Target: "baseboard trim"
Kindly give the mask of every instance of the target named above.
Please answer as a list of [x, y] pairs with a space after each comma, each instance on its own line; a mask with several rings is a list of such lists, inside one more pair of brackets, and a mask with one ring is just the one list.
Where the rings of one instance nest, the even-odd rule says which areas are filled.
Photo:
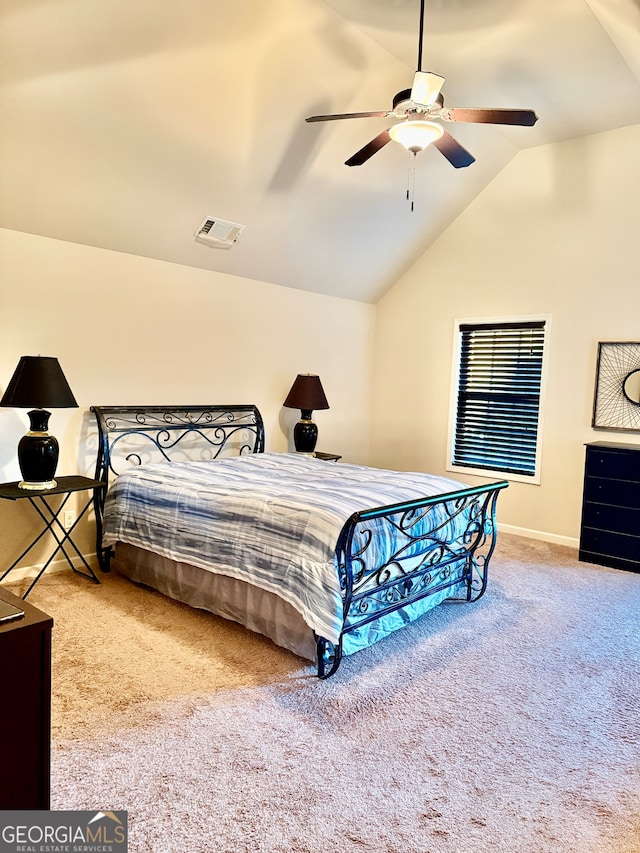
[[547, 542], [551, 544], [555, 544], [565, 546], [573, 549], [578, 550], [579, 546], [579, 539], [550, 533], [545, 531], [540, 531], [521, 527], [507, 524], [498, 524], [498, 531], [504, 533]]
[[[36, 564], [31, 566], [17, 567], [12, 569], [8, 576], [3, 580], [3, 584], [11, 583], [15, 581], [29, 579], [35, 577], [41, 570], [44, 564]], [[70, 566], [66, 559], [61, 559], [52, 561], [47, 568], [45, 574], [55, 574], [66, 570], [70, 571]], [[95, 571], [97, 567], [97, 558], [95, 553], [86, 555], [85, 558]], [[73, 565], [83, 572], [87, 572], [80, 558], [76, 557], [70, 558]]]

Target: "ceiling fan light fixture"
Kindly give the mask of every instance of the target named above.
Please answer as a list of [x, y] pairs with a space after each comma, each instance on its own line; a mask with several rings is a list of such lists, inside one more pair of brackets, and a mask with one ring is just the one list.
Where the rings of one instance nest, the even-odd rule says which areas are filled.
[[415, 154], [420, 152], [430, 144], [441, 138], [444, 132], [443, 128], [439, 125], [428, 121], [409, 120], [400, 122], [392, 126], [389, 130], [389, 134], [392, 140], [398, 142], [409, 151]]
[[346, 167], [361, 166], [392, 140], [398, 142], [411, 152], [417, 154], [433, 142], [438, 150], [456, 170], [470, 165], [476, 160], [455, 138], [438, 124], [428, 120], [522, 126], [531, 128], [538, 118], [532, 109], [489, 108], [444, 108], [444, 99], [441, 90], [445, 81], [443, 77], [432, 72], [422, 71], [425, 0], [420, 0], [420, 18], [418, 34], [418, 63], [411, 89], [403, 89], [394, 96], [391, 110], [309, 116], [305, 121], [310, 122], [370, 117], [393, 117], [401, 120], [380, 133], [345, 162]]

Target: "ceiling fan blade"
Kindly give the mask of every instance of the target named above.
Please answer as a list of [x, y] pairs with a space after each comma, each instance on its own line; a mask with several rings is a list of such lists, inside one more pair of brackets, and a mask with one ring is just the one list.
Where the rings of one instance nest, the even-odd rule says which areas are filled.
[[311, 116], [305, 119], [306, 122], [314, 122], [347, 119], [373, 117], [387, 117], [390, 115], [389, 111], [380, 111], [378, 112], [361, 112], [355, 113], [335, 114]]
[[357, 166], [361, 165], [369, 159], [390, 141], [389, 129], [386, 129], [357, 152], [352, 157], [345, 161], [345, 165], [352, 166]]
[[434, 104], [438, 96], [445, 81], [445, 78], [431, 72], [416, 71], [413, 82], [410, 98], [414, 103], [426, 106], [430, 106]]
[[441, 117], [446, 120], [456, 122], [487, 123], [496, 124], [526, 126], [533, 126], [539, 118], [533, 110], [525, 109], [513, 109], [491, 108], [484, 109], [466, 108], [453, 108], [442, 111]]
[[437, 139], [432, 143], [455, 168], [460, 168], [470, 166], [476, 159], [450, 134], [445, 130], [441, 138]]

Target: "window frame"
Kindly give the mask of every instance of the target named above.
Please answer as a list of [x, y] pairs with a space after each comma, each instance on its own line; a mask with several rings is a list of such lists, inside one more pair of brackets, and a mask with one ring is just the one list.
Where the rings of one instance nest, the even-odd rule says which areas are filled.
[[[550, 355], [551, 314], [532, 314], [520, 315], [462, 318], [454, 319], [454, 336], [452, 357], [450, 403], [446, 464], [445, 470], [458, 473], [466, 473], [490, 478], [495, 476], [509, 481], [540, 485], [541, 480], [544, 415], [547, 379]], [[535, 470], [532, 476], [493, 468], [481, 468], [472, 466], [455, 464], [453, 460], [458, 411], [458, 402], [462, 336], [461, 327], [467, 325], [484, 325], [493, 326], [528, 324], [534, 322], [544, 322], [542, 363], [535, 452]]]

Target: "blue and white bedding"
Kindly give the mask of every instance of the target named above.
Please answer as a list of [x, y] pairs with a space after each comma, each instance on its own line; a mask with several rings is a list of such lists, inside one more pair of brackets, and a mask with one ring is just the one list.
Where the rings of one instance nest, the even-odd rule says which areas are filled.
[[466, 485], [448, 478], [420, 473], [407, 473], [347, 464], [335, 464], [296, 454], [262, 453], [204, 462], [168, 462], [134, 468], [116, 478], [107, 495], [104, 513], [104, 545], [110, 545], [120, 541], [216, 573], [231, 576], [278, 595], [294, 607], [313, 631], [337, 644], [343, 625], [342, 601], [334, 552], [342, 527], [354, 512], [459, 490]]

